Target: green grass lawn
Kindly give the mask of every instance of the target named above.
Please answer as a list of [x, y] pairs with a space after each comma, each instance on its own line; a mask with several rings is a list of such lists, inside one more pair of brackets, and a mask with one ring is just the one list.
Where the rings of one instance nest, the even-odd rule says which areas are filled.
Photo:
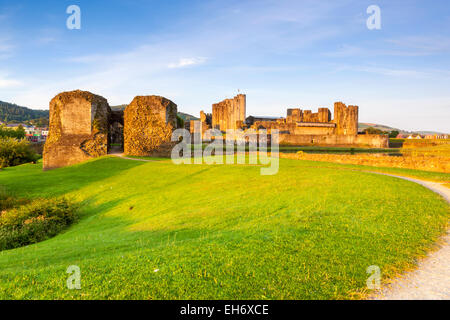
[[[43, 172], [40, 164], [15, 167], [0, 171], [0, 185], [19, 197], [34, 198], [66, 195], [81, 204], [80, 221], [65, 232], [47, 241], [21, 248], [0, 252], [0, 298], [5, 299], [317, 299], [359, 298], [365, 294], [367, 266], [379, 265], [385, 279], [414, 266], [415, 259], [425, 254], [446, 228], [450, 212], [449, 207], [438, 195], [416, 184], [395, 178], [339, 168], [349, 168], [328, 163], [280, 159], [280, 172], [273, 176], [260, 176], [260, 167], [247, 165], [175, 165], [168, 161], [145, 162], [106, 157], [71, 167]], [[81, 267], [81, 290], [66, 289], [66, 270], [71, 264]]]
[[[314, 146], [298, 146], [284, 145], [280, 145], [278, 148], [279, 152], [294, 153], [299, 151], [303, 151], [307, 153], [320, 153], [343, 154], [358, 154], [362, 153], [366, 154], [383, 153], [399, 153], [401, 149], [395, 148], [380, 148], [342, 147], [336, 147]], [[270, 152], [271, 148], [270, 143], [266, 148], [259, 147], [260, 152], [266, 150]], [[210, 144], [206, 143], [201, 145], [203, 150]], [[250, 147], [247, 145], [243, 149], [248, 152]], [[195, 145], [191, 145], [191, 150], [194, 150]], [[238, 147], [234, 146], [234, 151], [237, 151]], [[224, 142], [224, 151], [226, 150], [226, 146]]]

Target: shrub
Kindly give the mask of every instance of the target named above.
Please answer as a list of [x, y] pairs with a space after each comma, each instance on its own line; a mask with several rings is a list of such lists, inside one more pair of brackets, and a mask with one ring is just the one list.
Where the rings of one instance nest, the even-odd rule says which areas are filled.
[[16, 129], [10, 129], [3, 126], [0, 126], [0, 137], [10, 137], [14, 138], [21, 139], [25, 138], [26, 134], [25, 130], [24, 130], [23, 126], [19, 125]]
[[25, 140], [18, 140], [14, 138], [7, 137], [5, 138], [0, 138], [0, 168], [18, 165], [26, 163], [31, 162], [35, 163], [40, 157], [34, 152], [30, 146], [29, 142]]
[[9, 193], [2, 189], [0, 189], [0, 213], [5, 210], [27, 203], [29, 201], [25, 199], [17, 199], [14, 197]]
[[8, 211], [2, 211], [0, 217], [0, 250], [16, 248], [45, 240], [54, 236], [74, 222], [76, 219], [76, 206], [66, 199], [57, 199], [43, 200], [41, 199]]
[[389, 138], [395, 138], [399, 135], [399, 131], [397, 130], [392, 130], [389, 134]]
[[184, 128], [185, 122], [185, 120], [178, 115], [177, 116], [177, 128]]

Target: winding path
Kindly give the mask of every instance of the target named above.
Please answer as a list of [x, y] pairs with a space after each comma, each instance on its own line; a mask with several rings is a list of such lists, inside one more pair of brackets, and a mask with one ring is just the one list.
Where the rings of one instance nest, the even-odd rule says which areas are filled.
[[[450, 299], [450, 231], [447, 231], [446, 235], [441, 239], [440, 248], [430, 254], [419, 262], [416, 269], [403, 275], [384, 288], [377, 294], [370, 297], [370, 299], [385, 300], [446, 300]], [[425, 187], [442, 196], [446, 201], [450, 203], [450, 189], [439, 183], [421, 180], [400, 176], [375, 172], [370, 172], [403, 179], [417, 183]]]
[[[445, 236], [442, 238], [439, 249], [431, 253], [425, 258], [420, 261], [416, 269], [403, 275], [399, 278], [393, 281], [390, 285], [383, 288], [376, 294], [369, 297], [369, 299], [382, 300], [450, 300], [450, 230], [448, 230]], [[395, 175], [384, 173], [369, 171], [364, 171], [370, 173], [384, 175], [407, 180], [421, 185], [442, 196], [446, 201], [450, 203], [450, 189], [439, 183], [416, 179]], [[126, 157], [121, 153], [110, 154], [128, 160], [152, 162], [155, 160], [146, 160]]]

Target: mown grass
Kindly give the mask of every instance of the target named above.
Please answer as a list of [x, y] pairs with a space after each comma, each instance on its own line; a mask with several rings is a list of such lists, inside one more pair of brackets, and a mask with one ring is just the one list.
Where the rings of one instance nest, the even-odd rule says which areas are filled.
[[406, 155], [417, 156], [434, 156], [445, 157], [450, 158], [450, 141], [448, 144], [444, 144], [432, 146], [420, 146], [420, 144], [416, 144], [418, 145], [414, 147], [402, 148], [402, 153]]
[[[384, 173], [396, 174], [402, 176], [426, 180], [431, 181], [447, 183], [450, 182], [450, 173], [438, 172], [426, 171], [411, 169], [402, 168], [384, 167], [377, 167], [362, 165], [345, 164], [341, 164], [329, 162], [321, 162], [320, 167], [328, 168], [332, 169], [332, 168], [344, 170], [353, 170]], [[303, 166], [317, 167], [318, 161], [299, 160], [295, 160], [303, 162]]]
[[[327, 163], [280, 159], [280, 172], [273, 176], [261, 176], [259, 166], [239, 165], [175, 165], [168, 161], [143, 162], [107, 157], [71, 167], [42, 173], [40, 164], [8, 168], [0, 172], [0, 185], [21, 198], [48, 197], [66, 195], [82, 204], [80, 221], [65, 232], [49, 240], [22, 248], [0, 252], [0, 298], [7, 299], [254, 299], [343, 299], [363, 297], [365, 291], [368, 266], [379, 265], [385, 279], [413, 266], [416, 258], [424, 255], [446, 228], [450, 211], [447, 204], [434, 193], [416, 184], [390, 177], [349, 170], [341, 170]], [[66, 289], [66, 270], [72, 264], [81, 268], [81, 290]]]
[[[345, 154], [370, 153], [396, 153], [400, 152], [400, 149], [392, 148], [372, 148], [350, 147], [337, 147], [315, 146], [300, 146], [284, 145], [280, 145], [278, 148], [279, 152], [283, 152], [292, 153], [300, 151], [311, 153], [341, 153]], [[260, 147], [259, 146], [258, 150], [263, 151], [271, 151], [270, 143], [266, 148]], [[247, 144], [243, 149], [248, 152], [250, 148]], [[202, 149], [204, 149], [210, 144], [204, 143], [206, 144], [202, 144]], [[191, 144], [191, 150], [194, 150], [195, 146]], [[234, 151], [237, 151], [238, 147], [234, 146]], [[226, 149], [225, 142], [224, 144], [224, 152]]]

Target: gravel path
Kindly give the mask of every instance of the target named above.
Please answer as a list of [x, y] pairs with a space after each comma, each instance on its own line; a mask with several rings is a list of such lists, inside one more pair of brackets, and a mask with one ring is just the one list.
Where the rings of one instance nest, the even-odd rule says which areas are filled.
[[[426, 258], [419, 261], [417, 269], [411, 272], [406, 273], [396, 280], [390, 285], [384, 288], [376, 295], [371, 297], [371, 299], [384, 300], [450, 300], [450, 230], [448, 230], [446, 235], [442, 239], [439, 249], [429, 254]], [[450, 189], [439, 183], [424, 181], [395, 175], [385, 174], [386, 175], [396, 177], [417, 183], [441, 195], [446, 201], [450, 203]]]

